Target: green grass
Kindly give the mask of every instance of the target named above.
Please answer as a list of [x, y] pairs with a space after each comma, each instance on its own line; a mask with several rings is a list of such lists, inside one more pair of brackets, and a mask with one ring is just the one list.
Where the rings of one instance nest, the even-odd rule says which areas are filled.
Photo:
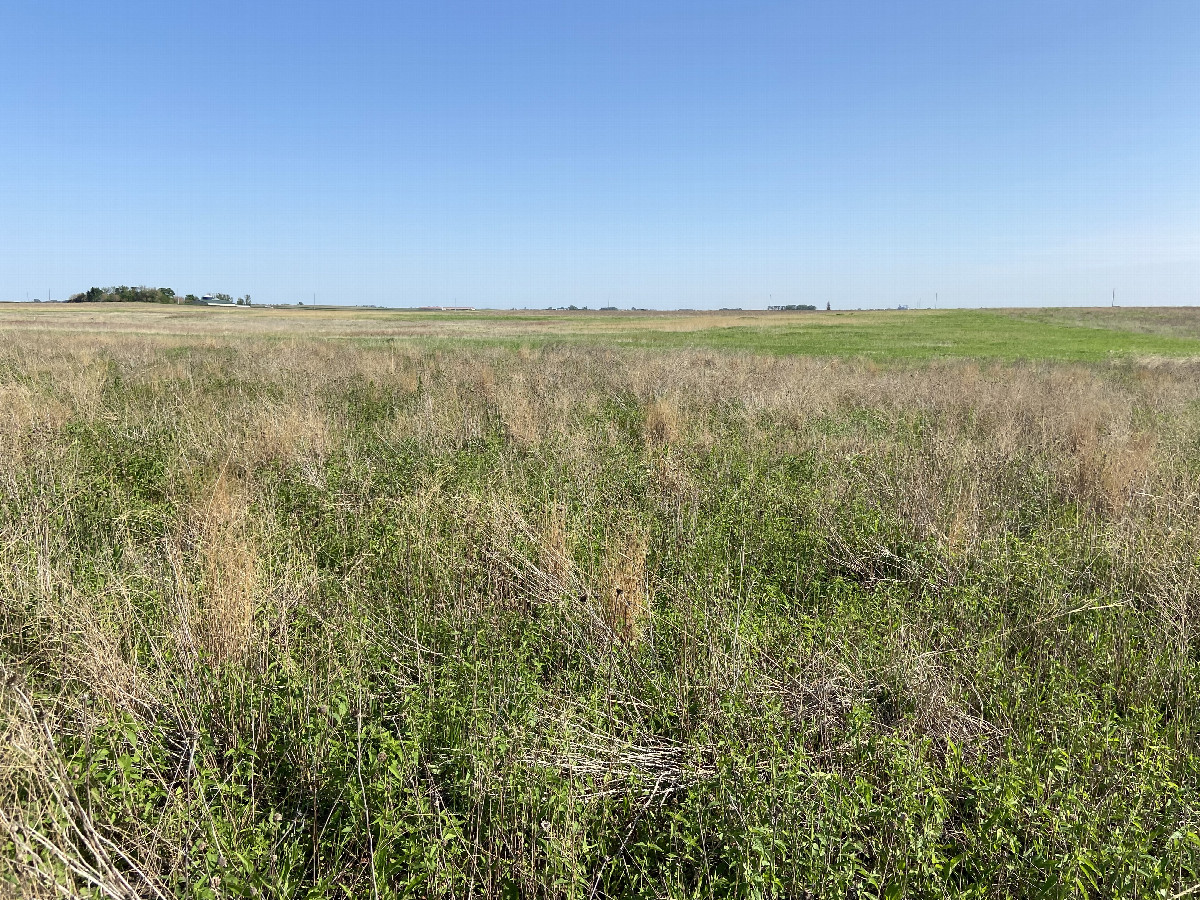
[[558, 339], [643, 348], [700, 348], [736, 352], [921, 361], [943, 358], [1092, 361], [1135, 356], [1200, 356], [1200, 338], [1138, 332], [1118, 328], [1068, 324], [987, 311], [954, 310], [871, 313], [843, 313], [812, 317], [808, 322], [793, 316], [776, 323], [758, 321], [750, 325], [703, 328], [692, 330], [605, 330], [603, 321], [590, 320]]
[[444, 345], [457, 343], [541, 347], [555, 344], [652, 349], [705, 349], [728, 352], [921, 362], [953, 357], [1001, 361], [1034, 360], [1093, 362], [1116, 359], [1200, 357], [1200, 319], [1192, 308], [1138, 309], [944, 310], [784, 313], [726, 311], [709, 313], [490, 312], [486, 311], [453, 313], [355, 309], [221, 310], [139, 304], [95, 304], [86, 307], [31, 309], [11, 306], [0, 309], [0, 326], [49, 332], [138, 334], [153, 331], [181, 336], [204, 335], [219, 341], [240, 334], [285, 341], [320, 337], [370, 343]]

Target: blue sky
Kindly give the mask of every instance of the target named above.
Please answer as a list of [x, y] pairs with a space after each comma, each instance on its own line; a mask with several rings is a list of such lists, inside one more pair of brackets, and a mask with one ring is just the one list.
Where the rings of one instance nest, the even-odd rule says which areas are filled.
[[580, 2], [102, 3], [7, 0], [0, 6], [0, 301], [63, 295], [97, 284], [170, 285], [181, 291], [247, 293], [261, 302], [357, 302], [396, 305], [719, 307], [831, 302], [836, 307], [943, 305], [1104, 304], [1169, 304], [1200, 303], [1200, 6], [1193, 2], [889, 2]]

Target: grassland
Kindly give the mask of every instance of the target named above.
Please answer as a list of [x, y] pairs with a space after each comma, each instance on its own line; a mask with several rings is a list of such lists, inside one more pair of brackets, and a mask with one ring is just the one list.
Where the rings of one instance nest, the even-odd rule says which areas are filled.
[[1099, 308], [1073, 308], [1006, 310], [1006, 314], [1016, 316], [1029, 321], [1041, 323], [1180, 337], [1193, 339], [1200, 338], [1200, 307], [1144, 308]]
[[0, 329], [67, 334], [151, 334], [182, 336], [256, 336], [275, 340], [300, 337], [381, 342], [457, 343], [535, 347], [561, 344], [650, 349], [701, 349], [762, 354], [924, 361], [948, 358], [1099, 361], [1121, 358], [1160, 356], [1174, 358], [1200, 356], [1200, 310], [1193, 308], [1154, 310], [1111, 310], [1105, 309], [972, 311], [968, 310], [768, 313], [760, 311], [641, 313], [490, 311], [456, 313], [362, 309], [215, 309], [137, 304], [97, 304], [86, 307], [0, 305]]
[[1007, 312], [736, 315], [427, 314], [355, 311], [132, 309], [0, 308], [0, 805], [0, 884], [19, 897], [1190, 897], [1200, 877], [1200, 342], [1175, 325]]

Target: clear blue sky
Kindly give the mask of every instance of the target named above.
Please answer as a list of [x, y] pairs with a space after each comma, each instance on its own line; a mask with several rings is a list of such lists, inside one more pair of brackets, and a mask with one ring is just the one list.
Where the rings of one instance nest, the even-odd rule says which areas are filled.
[[1200, 3], [1047, 1], [1027, 2], [571, 2], [72, 2], [5, 0], [0, 6], [0, 300], [46, 297], [114, 283], [168, 285], [185, 292], [250, 293], [255, 300], [504, 306], [590, 305], [706, 307], [808, 302], [845, 307], [929, 303], [937, 291], [944, 305], [1104, 304], [1115, 287], [1118, 303], [1200, 303]]

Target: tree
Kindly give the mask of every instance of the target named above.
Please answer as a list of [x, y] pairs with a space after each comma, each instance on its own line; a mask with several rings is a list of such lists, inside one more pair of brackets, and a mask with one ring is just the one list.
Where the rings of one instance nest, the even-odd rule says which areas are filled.
[[174, 289], [164, 287], [154, 288], [144, 286], [136, 287], [121, 285], [105, 288], [93, 286], [85, 292], [75, 294], [68, 298], [68, 302], [137, 302], [168, 303], [177, 302]]

